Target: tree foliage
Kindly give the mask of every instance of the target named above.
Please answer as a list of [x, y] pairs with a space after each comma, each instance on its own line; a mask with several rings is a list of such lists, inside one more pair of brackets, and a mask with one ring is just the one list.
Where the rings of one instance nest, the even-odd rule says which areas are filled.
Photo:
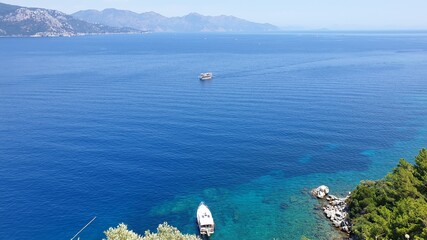
[[427, 239], [427, 150], [423, 148], [415, 159], [415, 166], [409, 163], [402, 158], [396, 168], [383, 179], [378, 181], [364, 181], [359, 184], [349, 200], [350, 216], [353, 223], [353, 234], [360, 238], [368, 240], [381, 239], [406, 239], [404, 235], [409, 235], [411, 239]]
[[110, 227], [107, 231], [104, 232], [107, 238], [107, 240], [142, 240], [142, 236], [141, 236], [137, 234], [131, 230], [128, 230], [127, 225], [126, 225], [122, 223], [115, 228]]
[[119, 224], [116, 228], [110, 228], [104, 232], [108, 240], [199, 240], [199, 238], [195, 235], [182, 234], [178, 229], [174, 227], [169, 225], [165, 221], [165, 223], [159, 225], [156, 233], [153, 233], [148, 230], [146, 231], [144, 236], [139, 235], [131, 230], [128, 230], [127, 226], [123, 223]]

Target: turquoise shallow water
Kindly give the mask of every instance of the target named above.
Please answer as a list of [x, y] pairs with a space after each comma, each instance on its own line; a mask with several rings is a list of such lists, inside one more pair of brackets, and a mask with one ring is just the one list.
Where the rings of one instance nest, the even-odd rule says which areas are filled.
[[[394, 167], [401, 156], [411, 160], [420, 148], [426, 146], [427, 112], [427, 35], [420, 33], [312, 33], [307, 34], [251, 35], [207, 34], [157, 34], [138, 36], [109, 36], [37, 39], [0, 39], [0, 96], [0, 164], [0, 225], [0, 236], [10, 239], [68, 239], [95, 215], [98, 219], [81, 235], [81, 239], [101, 239], [104, 230], [121, 222], [127, 223], [131, 229], [141, 233], [166, 220], [186, 233], [196, 233], [195, 212], [200, 201], [205, 201], [212, 209], [218, 229], [212, 239], [298, 239], [304, 235], [313, 239], [330, 239], [338, 236], [316, 208], [318, 202], [306, 193], [312, 188], [325, 183], [338, 195], [351, 191], [360, 180], [380, 178]], [[210, 82], [201, 82], [196, 78], [202, 71], [213, 71], [216, 77]]]
[[[152, 210], [151, 214], [168, 219], [172, 215], [192, 217], [194, 209], [190, 207], [191, 203], [207, 199], [214, 203], [212, 207], [217, 215], [221, 216], [217, 223], [220, 227], [212, 239], [298, 239], [298, 236], [305, 236], [311, 239], [339, 239], [343, 236], [331, 226], [318, 208], [321, 203], [309, 196], [309, 190], [322, 184], [329, 185], [333, 195], [344, 196], [356, 186], [363, 179], [380, 179], [394, 167], [400, 158], [404, 158], [412, 162], [419, 149], [425, 146], [427, 140], [425, 128], [411, 141], [399, 142], [387, 149], [368, 150], [360, 154], [368, 156], [373, 163], [367, 171], [344, 171], [333, 174], [312, 174], [305, 176], [287, 178], [278, 172], [263, 176], [248, 183], [231, 189], [206, 189], [194, 195], [179, 196], [172, 200], [159, 205]], [[191, 232], [194, 225], [190, 224], [186, 226], [186, 232]]]
[[[256, 179], [246, 184], [240, 185], [230, 189], [218, 188], [206, 189], [197, 194], [180, 196], [159, 205], [152, 210], [151, 214], [167, 219], [171, 215], [186, 216], [190, 219], [194, 214], [191, 205], [195, 202], [207, 199], [214, 203], [212, 207], [217, 215], [221, 216], [217, 223], [220, 227], [212, 239], [298, 239], [298, 236], [306, 236], [312, 239], [338, 239], [342, 235], [333, 228], [318, 209], [319, 201], [309, 196], [309, 190], [322, 184], [330, 186], [333, 195], [344, 196], [350, 191], [362, 180], [370, 179], [374, 180], [384, 177], [397, 163], [400, 158], [404, 158], [412, 162], [419, 149], [425, 146], [427, 139], [427, 127], [418, 132], [412, 141], [398, 142], [386, 149], [367, 150], [359, 153], [368, 157], [371, 161], [370, 167], [365, 171], [344, 171], [333, 174], [316, 174], [287, 178], [279, 172], [274, 172]], [[193, 225], [189, 224], [186, 228], [188, 232], [192, 232]]]

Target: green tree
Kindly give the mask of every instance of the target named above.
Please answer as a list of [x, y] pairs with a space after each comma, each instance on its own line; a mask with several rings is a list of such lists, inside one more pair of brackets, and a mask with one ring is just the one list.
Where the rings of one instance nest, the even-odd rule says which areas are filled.
[[412, 239], [427, 239], [427, 231], [424, 231], [427, 227], [426, 223], [427, 219], [427, 204], [423, 199], [405, 198], [398, 202], [393, 210], [393, 216], [391, 220], [390, 228], [392, 229], [392, 233], [393, 239], [403, 239], [404, 234], [408, 234], [414, 238]]
[[423, 148], [415, 159], [416, 166], [415, 167], [416, 173], [415, 171], [415, 176], [423, 183], [420, 187], [421, 192], [427, 197], [427, 150], [424, 148]]
[[104, 232], [108, 240], [197, 240], [201, 239], [194, 235], [182, 234], [177, 228], [169, 225], [165, 221], [165, 223], [159, 225], [156, 233], [153, 233], [148, 230], [145, 233], [145, 237], [137, 234], [131, 230], [128, 230], [127, 226], [123, 223], [119, 224], [116, 228], [110, 228]]
[[110, 227], [107, 231], [104, 232], [107, 238], [107, 240], [140, 240], [144, 239], [142, 237], [131, 230], [128, 230], [127, 225], [126, 225], [123, 223], [121, 223], [115, 228]]
[[353, 224], [352, 233], [361, 239], [371, 240], [386, 239], [405, 239], [405, 235], [408, 234], [410, 238], [418, 240], [427, 239], [427, 193], [426, 189], [427, 181], [427, 151], [423, 148], [415, 159], [415, 166], [406, 161], [401, 159], [395, 169], [383, 179], [376, 181], [362, 181], [352, 193], [348, 201], [350, 210], [349, 215]]
[[398, 166], [394, 169], [392, 173], [388, 174], [385, 179], [386, 184], [389, 186], [388, 191], [393, 197], [395, 201], [401, 198], [411, 197], [412, 198], [424, 198], [424, 196], [419, 192], [418, 187], [422, 185], [420, 180], [413, 175], [415, 171], [413, 166], [402, 158], [399, 162]]

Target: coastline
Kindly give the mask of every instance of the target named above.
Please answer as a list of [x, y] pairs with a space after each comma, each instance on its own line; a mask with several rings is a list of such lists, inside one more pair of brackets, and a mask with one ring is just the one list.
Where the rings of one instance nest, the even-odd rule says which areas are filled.
[[330, 221], [335, 228], [346, 234], [347, 238], [351, 232], [351, 221], [348, 216], [349, 208], [347, 202], [351, 195], [351, 191], [344, 197], [338, 197], [334, 195], [330, 194], [329, 187], [325, 186], [326, 185], [322, 185], [310, 191], [312, 196], [318, 199], [324, 214]]
[[369, 239], [375, 239], [379, 236], [386, 239], [409, 239], [412, 237], [416, 239], [426, 239], [427, 235], [425, 219], [427, 219], [427, 190], [425, 184], [425, 180], [427, 180], [427, 150], [422, 148], [411, 163], [402, 158], [390, 172], [382, 178], [376, 181], [368, 180], [361, 181], [353, 191], [348, 193], [346, 197], [340, 198], [330, 194], [327, 186], [323, 185], [311, 190], [311, 195], [319, 200], [324, 214], [336, 228], [348, 234], [348, 239], [358, 238]]
[[62, 38], [73, 37], [92, 36], [99, 36], [118, 35], [142, 35], [152, 33], [150, 32], [124, 32], [122, 33], [87, 33], [67, 34], [56, 34], [48, 35], [50, 34], [44, 35], [45, 34], [37, 35], [15, 35], [1, 36], [0, 34], [0, 38]]

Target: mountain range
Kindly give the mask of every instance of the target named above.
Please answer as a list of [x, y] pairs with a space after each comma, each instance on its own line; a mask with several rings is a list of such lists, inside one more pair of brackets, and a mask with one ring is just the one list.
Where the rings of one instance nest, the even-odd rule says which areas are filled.
[[123, 33], [140, 32], [136, 30], [128, 28], [119, 28], [96, 24], [89, 23], [75, 18], [59, 11], [40, 8], [29, 8], [11, 5], [0, 3], [0, 36], [37, 36], [41, 37], [46, 36], [71, 36], [89, 34]]
[[252, 22], [232, 16], [204, 16], [197, 13], [191, 13], [182, 17], [166, 17], [154, 12], [136, 13], [131, 11], [112, 9], [106, 9], [102, 11], [92, 10], [86, 10], [77, 12], [71, 15], [66, 14], [59, 11], [41, 8], [24, 7], [0, 3], [0, 36], [69, 36], [93, 34], [128, 33], [157, 32], [264, 32], [279, 31], [277, 27], [270, 24], [262, 24]]
[[270, 24], [262, 24], [252, 22], [232, 16], [227, 16], [223, 15], [219, 16], [206, 16], [196, 13], [191, 13], [182, 17], [166, 17], [154, 12], [136, 13], [131, 11], [112, 9], [106, 9], [102, 11], [92, 10], [86, 10], [77, 12], [71, 15], [78, 19], [93, 23], [103, 24], [115, 27], [129, 27], [143, 31], [156, 32], [258, 32], [279, 31], [277, 27]]

